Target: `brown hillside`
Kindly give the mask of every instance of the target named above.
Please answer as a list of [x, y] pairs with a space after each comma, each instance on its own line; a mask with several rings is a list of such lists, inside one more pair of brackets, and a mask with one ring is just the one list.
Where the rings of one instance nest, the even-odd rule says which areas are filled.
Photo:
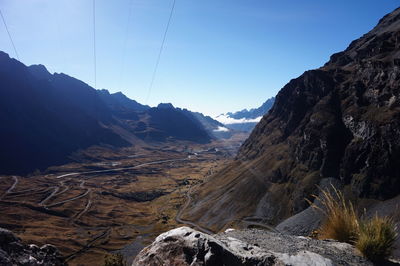
[[203, 226], [217, 230], [246, 217], [257, 217], [274, 224], [306, 208], [307, 204], [304, 199], [316, 190], [316, 186], [322, 178], [331, 177], [338, 179], [357, 197], [385, 200], [400, 194], [400, 103], [399, 97], [400, 59], [400, 8], [383, 18], [373, 30], [359, 39], [352, 42], [345, 51], [332, 55], [330, 61], [319, 69], [308, 71], [299, 77], [290, 81], [278, 94], [274, 106], [253, 131], [251, 135], [242, 146], [235, 161], [227, 166], [194, 191], [191, 206], [186, 209], [185, 217], [199, 222]]

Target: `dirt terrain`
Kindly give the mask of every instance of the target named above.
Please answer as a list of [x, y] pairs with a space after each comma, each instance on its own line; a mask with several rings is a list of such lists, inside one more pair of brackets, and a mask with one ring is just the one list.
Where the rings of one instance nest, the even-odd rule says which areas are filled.
[[121, 252], [130, 262], [143, 246], [149, 244], [158, 234], [186, 222], [180, 218], [180, 209], [190, 201], [188, 193], [194, 185], [202, 183], [203, 179], [217, 171], [232, 158], [242, 139], [238, 139], [201, 145], [180, 142], [159, 146], [134, 147], [115, 150], [102, 147], [94, 147], [73, 155], [77, 162], [55, 167], [51, 167], [42, 173], [37, 172], [29, 176], [0, 176], [0, 206], [1, 210], [0, 226], [12, 230], [25, 241], [40, 244], [48, 243], [56, 245], [67, 259], [69, 265], [102, 265], [105, 254], [112, 252]]

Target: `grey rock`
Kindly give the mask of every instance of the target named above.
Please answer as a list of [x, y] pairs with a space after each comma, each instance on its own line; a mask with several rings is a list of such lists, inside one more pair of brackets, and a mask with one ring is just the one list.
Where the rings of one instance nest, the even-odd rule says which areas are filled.
[[0, 246], [3, 247], [9, 244], [10, 243], [14, 242], [18, 242], [20, 241], [18, 237], [17, 237], [10, 231], [6, 229], [0, 228]]
[[39, 248], [38, 246], [31, 244], [32, 245], [27, 245], [21, 242], [21, 240], [10, 231], [6, 229], [0, 228], [0, 265], [25, 266], [62, 266], [66, 265], [63, 259], [58, 250], [55, 246], [47, 244]]
[[242, 230], [244, 231], [231, 230], [212, 236], [199, 232], [187, 227], [180, 227], [162, 234], [149, 246], [143, 249], [134, 260], [132, 266], [147, 265], [183, 265], [197, 266], [204, 265], [228, 265], [232, 266], [241, 265], [317, 265], [325, 266], [332, 265], [373, 265], [357, 253], [353, 246], [348, 244], [331, 241], [322, 241], [304, 237], [300, 237], [274, 233], [261, 230]]
[[[283, 221], [275, 227], [276, 230], [282, 233], [294, 235], [299, 236], [309, 236], [314, 230], [318, 229], [322, 222], [324, 217], [321, 211], [311, 206], [306, 209], [294, 215]], [[320, 189], [330, 191], [333, 195], [333, 187], [340, 189], [344, 186], [338, 179], [332, 178], [325, 178], [320, 181], [319, 185]], [[324, 208], [317, 198], [313, 203], [319, 208]], [[321, 191], [318, 195], [320, 199], [322, 196]]]

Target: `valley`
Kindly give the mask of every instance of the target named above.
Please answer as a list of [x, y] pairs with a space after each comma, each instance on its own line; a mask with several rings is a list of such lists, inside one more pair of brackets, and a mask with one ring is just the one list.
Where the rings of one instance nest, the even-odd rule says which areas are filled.
[[115, 149], [96, 146], [74, 154], [74, 162], [59, 166], [50, 167], [41, 173], [37, 171], [33, 174], [26, 176], [0, 176], [0, 206], [2, 213], [0, 220], [0, 227], [9, 228], [25, 241], [38, 244], [50, 243], [57, 246], [70, 265], [87, 265], [89, 260], [91, 265], [102, 265], [105, 255], [117, 251], [123, 254], [130, 262], [137, 253], [160, 233], [186, 223], [190, 226], [197, 227], [194, 223], [182, 219], [180, 209], [190, 204], [190, 190], [230, 161], [245, 136], [238, 137], [222, 141], [214, 141], [208, 144], [195, 144], [188, 142], [174, 142], [152, 145]]
[[15, 6], [12, 0], [0, 5], [0, 15], [9, 43], [0, 42], [0, 265], [44, 266], [207, 265], [352, 265], [356, 266], [400, 265], [400, 9], [396, 4], [380, 3], [286, 3], [257, 1], [250, 3], [199, 1], [96, 1], [46, 1]]

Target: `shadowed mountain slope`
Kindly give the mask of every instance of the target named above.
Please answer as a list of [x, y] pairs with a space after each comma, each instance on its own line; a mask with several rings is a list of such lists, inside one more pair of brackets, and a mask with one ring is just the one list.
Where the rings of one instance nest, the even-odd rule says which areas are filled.
[[113, 119], [105, 112], [106, 107], [99, 102], [94, 101], [89, 103], [93, 109], [84, 104], [79, 104], [71, 100], [83, 101], [89, 92], [81, 90], [77, 95], [62, 92], [62, 88], [56, 88], [51, 80], [42, 77], [38, 78], [36, 74], [32, 74], [29, 68], [16, 60], [9, 58], [7, 54], [0, 52], [0, 123], [2, 127], [0, 134], [0, 169], [3, 174], [12, 173], [26, 173], [35, 169], [42, 169], [49, 165], [64, 163], [71, 152], [93, 145], [102, 143], [117, 146], [129, 144], [119, 136], [98, 122], [110, 123]]
[[108, 93], [110, 92], [104, 89], [103, 89], [101, 90], [97, 90], [98, 94], [105, 104], [113, 111], [115, 115], [119, 116], [123, 116], [133, 111], [139, 111], [139, 112], [148, 110], [150, 107], [146, 105], [143, 105], [131, 99], [126, 96], [121, 92], [113, 93]]
[[212, 138], [200, 122], [191, 114], [185, 112], [179, 108], [175, 108], [172, 104], [159, 104], [157, 107], [148, 109], [140, 115], [140, 120], [135, 129], [135, 134], [144, 140], [151, 141], [165, 141], [169, 139], [192, 141], [200, 143], [208, 143]]
[[335, 178], [344, 185], [345, 190], [357, 197], [385, 200], [400, 194], [400, 45], [400, 8], [382, 18], [374, 29], [357, 40], [353, 41], [345, 51], [332, 55], [330, 61], [319, 69], [307, 71], [299, 77], [290, 81], [278, 94], [273, 108], [263, 118], [242, 146], [235, 161], [215, 175], [197, 189], [193, 196], [193, 202], [184, 215], [189, 219], [199, 221], [200, 225], [217, 230], [232, 223], [252, 217], [270, 224], [275, 224], [284, 219], [305, 209], [307, 205], [304, 199], [316, 192], [316, 185], [324, 178]]
[[172, 107], [167, 109], [163, 104], [153, 109], [128, 98], [120, 92], [112, 94], [105, 90], [98, 91], [81, 81], [64, 74], [50, 74], [43, 65], [35, 65], [28, 67], [0, 51], [0, 124], [2, 125], [0, 135], [0, 174], [25, 174], [37, 169], [41, 170], [53, 165], [67, 163], [70, 153], [95, 145], [109, 145], [116, 147], [139, 144], [146, 142], [161, 142], [169, 140], [179, 140], [206, 143], [215, 138], [209, 126], [204, 123], [200, 122], [192, 112]]

